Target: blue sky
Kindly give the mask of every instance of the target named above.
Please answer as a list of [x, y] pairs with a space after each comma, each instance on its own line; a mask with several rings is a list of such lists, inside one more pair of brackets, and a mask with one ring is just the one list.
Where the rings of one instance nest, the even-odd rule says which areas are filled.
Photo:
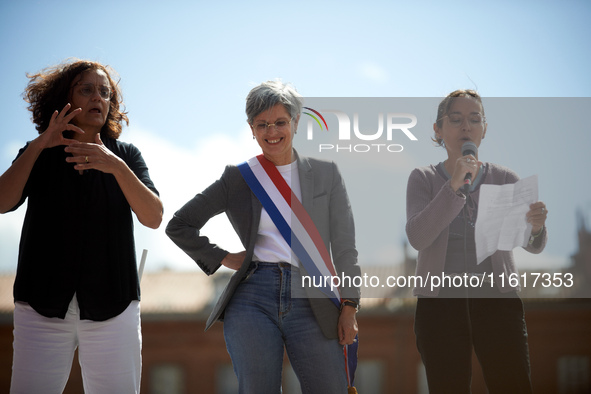
[[[488, 3], [463, 1], [369, 1], [285, 2], [117, 1], [87, 2], [4, 1], [0, 1], [0, 171], [6, 171], [20, 147], [37, 135], [21, 95], [27, 83], [26, 75], [70, 57], [86, 58], [109, 64], [118, 71], [130, 122], [121, 139], [135, 143], [143, 153], [165, 205], [165, 222], [159, 231], [137, 228], [137, 249], [150, 249], [148, 270], [167, 266], [182, 270], [195, 267], [163, 234], [166, 221], [186, 200], [219, 177], [225, 163], [236, 163], [258, 153], [245, 126], [244, 100], [249, 90], [262, 81], [277, 78], [293, 83], [305, 97], [441, 97], [458, 88], [477, 88], [484, 97], [541, 97], [578, 98], [579, 111], [526, 110], [527, 116], [556, 125], [541, 131], [537, 123], [524, 121], [516, 131], [488, 115], [489, 133], [481, 148], [481, 159], [507, 165], [523, 176], [540, 175], [540, 199], [548, 204], [551, 241], [540, 259], [564, 262], [576, 249], [576, 209], [581, 209], [591, 220], [591, 189], [588, 183], [590, 132], [580, 116], [574, 123], [571, 117], [587, 113], [591, 94], [590, 1], [500, 1]], [[444, 160], [444, 152], [430, 145], [430, 125], [418, 129], [419, 142], [396, 160], [391, 182], [403, 193], [393, 197], [391, 243], [383, 247], [397, 257], [404, 234], [404, 190], [410, 168]], [[0, 271], [14, 270], [24, 209], [0, 217]], [[370, 223], [372, 218], [363, 217], [364, 196], [356, 191], [368, 174], [351, 174], [346, 179], [358, 223]], [[214, 240], [235, 252], [239, 245], [222, 218], [210, 224]]]

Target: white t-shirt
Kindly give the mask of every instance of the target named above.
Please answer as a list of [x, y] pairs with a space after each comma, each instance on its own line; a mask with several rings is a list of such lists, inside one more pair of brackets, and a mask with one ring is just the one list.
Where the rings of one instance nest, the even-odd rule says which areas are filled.
[[[295, 266], [299, 266], [299, 261], [281, 234], [264, 208], [262, 208], [261, 217], [259, 225], [257, 239], [255, 244], [253, 260], [267, 262], [287, 262]], [[289, 186], [301, 202], [301, 191], [297, 161], [290, 164], [276, 167]], [[289, 219], [288, 224], [292, 225]]]

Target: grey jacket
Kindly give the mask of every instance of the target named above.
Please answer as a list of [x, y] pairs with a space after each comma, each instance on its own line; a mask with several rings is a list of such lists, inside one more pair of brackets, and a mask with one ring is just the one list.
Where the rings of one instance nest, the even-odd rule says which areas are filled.
[[[205, 331], [217, 320], [223, 320], [223, 314], [238, 285], [245, 276], [252, 258], [260, 220], [262, 205], [251, 191], [237, 167], [228, 165], [220, 179], [192, 199], [176, 212], [166, 228], [167, 235], [184, 251], [190, 256], [207, 275], [212, 275], [221, 266], [221, 262], [229, 252], [209, 241], [207, 237], [200, 234], [200, 230], [210, 218], [224, 211], [246, 250], [246, 256], [240, 269], [234, 273], [215, 305], [206, 325]], [[336, 165], [330, 162], [297, 156], [303, 206], [314, 222], [327, 248], [331, 253], [337, 274], [343, 273], [352, 277], [360, 275], [360, 269], [357, 263], [357, 255], [353, 215], [343, 180]], [[339, 311], [329, 299], [322, 297], [312, 289], [306, 289], [310, 297], [310, 303], [317, 321], [327, 338], [337, 338], [337, 327]], [[360, 294], [359, 288], [343, 289], [343, 297], [358, 301]], [[308, 275], [301, 266], [302, 275]]]
[[[406, 232], [410, 243], [418, 252], [416, 274], [426, 280], [430, 276], [439, 276], [443, 273], [447, 248], [449, 231], [449, 225], [462, 209], [466, 201], [465, 197], [454, 192], [450, 185], [450, 181], [442, 177], [437, 171], [434, 165], [414, 169], [410, 174], [407, 187], [407, 215]], [[505, 286], [499, 289], [502, 293], [521, 289], [509, 286], [509, 275], [518, 273], [512, 252], [497, 250], [491, 257], [494, 277], [505, 276]], [[519, 178], [517, 174], [508, 168], [490, 163], [485, 163], [488, 167], [483, 183], [496, 185], [511, 184], [517, 182]], [[547, 231], [545, 227], [542, 233], [533, 244], [529, 245], [524, 249], [532, 253], [540, 253], [544, 248], [547, 241]], [[440, 287], [432, 289], [427, 285], [423, 287], [415, 287], [413, 295], [435, 296], [439, 293]], [[470, 195], [478, 202], [479, 194], [479, 189]]]

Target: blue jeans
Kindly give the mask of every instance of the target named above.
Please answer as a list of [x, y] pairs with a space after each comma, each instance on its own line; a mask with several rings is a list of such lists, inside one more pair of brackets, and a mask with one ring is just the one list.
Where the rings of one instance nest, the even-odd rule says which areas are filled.
[[284, 347], [304, 393], [332, 394], [347, 393], [347, 387], [343, 349], [336, 339], [327, 339], [323, 334], [313, 314], [307, 298], [291, 298], [291, 285], [292, 275], [299, 275], [299, 271], [286, 263], [273, 263], [253, 262], [248, 275], [238, 287], [225, 311], [224, 320], [224, 337], [238, 380], [240, 393], [265, 394], [281, 393], [281, 381]]

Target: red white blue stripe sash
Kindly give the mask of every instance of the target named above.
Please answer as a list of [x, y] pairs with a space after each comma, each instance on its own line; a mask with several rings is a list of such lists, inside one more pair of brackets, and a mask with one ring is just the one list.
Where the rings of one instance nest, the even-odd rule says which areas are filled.
[[[336, 307], [340, 308], [341, 300], [339, 289], [330, 285], [330, 280], [326, 284], [324, 278], [331, 278], [337, 276], [328, 251], [317, 229], [308, 213], [273, 163], [266, 159], [263, 155], [259, 155], [239, 165], [238, 168], [249, 187], [262, 204], [284, 239], [298, 258], [310, 277], [318, 279], [312, 283], [327, 285], [318, 287], [324, 294], [332, 300]], [[351, 345], [345, 346], [345, 354], [347, 377], [350, 387], [352, 387], [357, 361], [357, 351], [358, 341]]]
[[[336, 272], [324, 243], [317, 229], [309, 215], [273, 163], [266, 159], [263, 155], [259, 155], [238, 166], [245, 180], [253, 192], [260, 201], [283, 237], [310, 276], [320, 279], [336, 277]], [[336, 306], [340, 306], [340, 294], [338, 288], [331, 289], [329, 280], [326, 286], [318, 287], [326, 295], [332, 299]], [[322, 283], [318, 279], [315, 283]]]

